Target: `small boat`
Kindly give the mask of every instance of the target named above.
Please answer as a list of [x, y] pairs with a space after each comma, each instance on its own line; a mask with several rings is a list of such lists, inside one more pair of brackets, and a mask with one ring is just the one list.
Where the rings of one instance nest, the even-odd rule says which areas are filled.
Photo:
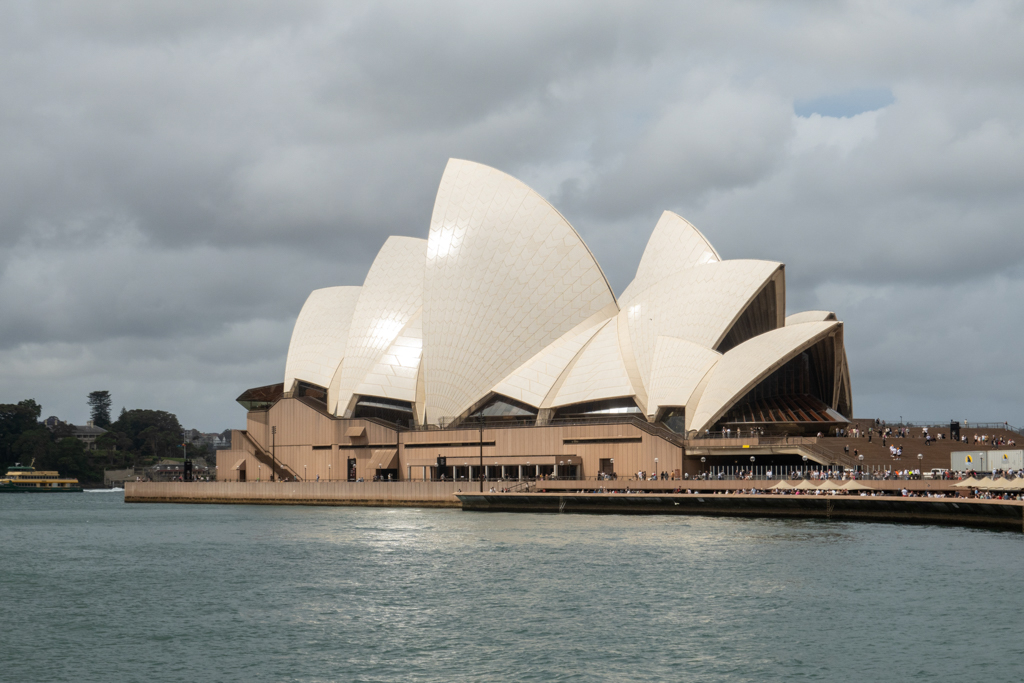
[[64, 478], [56, 471], [36, 471], [33, 465], [23, 466], [19, 463], [9, 467], [6, 475], [0, 479], [0, 493], [12, 493], [16, 492], [35, 493], [68, 492], [82, 492], [83, 490], [76, 478]]

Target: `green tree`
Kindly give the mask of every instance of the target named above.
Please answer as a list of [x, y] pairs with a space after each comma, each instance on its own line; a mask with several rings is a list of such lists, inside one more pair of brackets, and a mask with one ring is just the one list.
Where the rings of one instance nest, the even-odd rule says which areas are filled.
[[175, 415], [164, 411], [134, 409], [123, 412], [119, 419], [111, 425], [111, 430], [117, 434], [119, 441], [122, 437], [130, 442], [132, 451], [140, 455], [150, 455], [155, 458], [180, 457], [180, 445], [182, 441], [182, 428]]
[[31, 399], [25, 399], [16, 404], [0, 404], [0, 462], [6, 472], [6, 467], [20, 461], [23, 457], [23, 451], [35, 453], [35, 448], [27, 446], [27, 442], [18, 443], [26, 432], [39, 431], [37, 438], [33, 441], [37, 443], [40, 437], [46, 440], [50, 440], [49, 431], [38, 422], [41, 414], [41, 406]]
[[90, 407], [92, 421], [95, 426], [107, 429], [111, 423], [110, 413], [111, 407], [111, 399], [110, 392], [105, 390], [99, 391], [92, 391], [88, 396], [88, 403]]
[[36, 464], [37, 469], [57, 470], [63, 475], [77, 478], [82, 482], [99, 482], [103, 480], [102, 466], [99, 466], [91, 460], [82, 442], [75, 438], [64, 438], [51, 443], [45, 458]]

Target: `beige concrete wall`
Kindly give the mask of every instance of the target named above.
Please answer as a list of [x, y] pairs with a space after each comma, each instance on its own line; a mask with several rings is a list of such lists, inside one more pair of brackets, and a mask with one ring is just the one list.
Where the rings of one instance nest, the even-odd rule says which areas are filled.
[[[342, 481], [347, 479], [347, 459], [356, 458], [357, 476], [371, 481], [375, 473], [372, 469], [374, 448], [399, 448], [399, 479], [419, 481], [440, 456], [447, 457], [449, 466], [480, 466], [480, 429], [439, 430], [403, 432], [366, 420], [333, 418], [297, 399], [286, 398], [277, 402], [269, 411], [249, 412], [248, 431], [233, 434], [233, 449], [218, 459], [218, 475], [221, 481], [238, 481], [234, 465], [246, 453], [246, 481], [269, 480], [269, 455], [272, 450], [284, 477], [310, 481]], [[614, 470], [623, 478], [642, 470], [650, 473], [677, 470], [683, 466], [682, 449], [629, 423], [579, 426], [553, 426], [483, 429], [482, 440], [487, 444], [483, 448], [483, 465], [488, 466], [550, 465], [572, 456], [581, 476], [592, 478], [599, 473], [601, 459], [614, 460]], [[348, 431], [353, 427], [363, 430], [363, 436], [349, 438]], [[271, 439], [271, 426], [277, 427], [276, 437]], [[257, 449], [265, 455], [257, 457]]]
[[460, 490], [471, 490], [467, 484], [431, 482], [357, 483], [339, 482], [276, 483], [264, 482], [196, 482], [192, 483], [172, 482], [126, 482], [125, 502], [172, 502], [333, 505], [359, 504], [445, 506], [458, 507], [458, 502], [453, 494]]

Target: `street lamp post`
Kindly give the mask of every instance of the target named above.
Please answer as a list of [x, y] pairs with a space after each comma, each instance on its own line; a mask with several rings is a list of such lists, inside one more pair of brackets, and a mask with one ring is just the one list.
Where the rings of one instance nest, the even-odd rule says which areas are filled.
[[272, 459], [273, 467], [272, 472], [270, 478], [271, 481], [275, 481], [276, 465], [276, 426], [271, 426], [272, 440]]
[[656, 474], [656, 481], [658, 478], [659, 473], [658, 468], [658, 457], [654, 459]]
[[750, 456], [750, 460], [752, 468], [751, 473], [751, 474], [752, 479], [754, 475], [753, 466], [753, 465], [755, 461], [755, 456]]
[[858, 459], [860, 463], [861, 476], [863, 477], [863, 465], [864, 455], [859, 453], [858, 458]]
[[918, 453], [917, 457], [919, 461], [919, 476], [922, 480], [923, 478], [923, 453]]
[[304, 483], [307, 479], [306, 471], [307, 467], [305, 464], [303, 467], [304, 469], [303, 481]]
[[706, 459], [703, 455], [700, 459], [700, 460], [702, 464], [702, 468], [701, 473], [703, 477], [704, 471], [704, 464], [706, 461]]
[[331, 464], [328, 464], [328, 471], [329, 469], [328, 476], [328, 481], [330, 481], [332, 480], [331, 475]]

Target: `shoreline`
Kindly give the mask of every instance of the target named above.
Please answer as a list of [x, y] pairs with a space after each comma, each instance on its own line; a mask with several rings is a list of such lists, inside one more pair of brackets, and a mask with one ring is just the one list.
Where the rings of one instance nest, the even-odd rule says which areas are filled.
[[[577, 490], [502, 493], [463, 491], [468, 482], [368, 482], [360, 483], [338, 482], [231, 482], [187, 483], [127, 482], [125, 489], [125, 503], [274, 505], [459, 508], [471, 512], [594, 514], [631, 514], [721, 516], [757, 518], [819, 518], [841, 521], [890, 522], [908, 524], [935, 524], [1009, 530], [1024, 532], [1024, 501], [957, 497], [934, 498], [891, 495], [814, 495], [727, 493], [717, 488], [697, 493], [652, 492], [584, 493]], [[956, 489], [942, 491], [952, 494]], [[918, 482], [890, 482], [906, 484]]]

